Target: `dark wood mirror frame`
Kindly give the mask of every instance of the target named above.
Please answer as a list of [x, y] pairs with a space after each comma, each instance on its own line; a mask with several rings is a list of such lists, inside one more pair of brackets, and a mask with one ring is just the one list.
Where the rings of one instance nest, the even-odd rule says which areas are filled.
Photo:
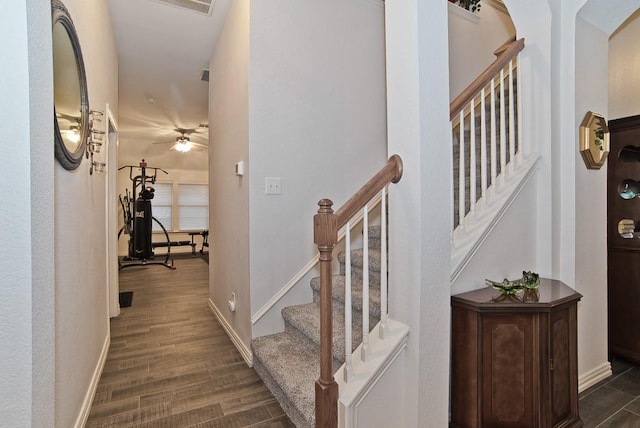
[[[75, 27], [68, 11], [60, 0], [52, 0], [52, 39], [56, 35], [56, 25], [60, 25], [66, 30], [73, 53], [77, 75], [79, 94], [78, 107], [80, 116], [74, 119], [79, 120], [78, 126], [79, 138], [76, 148], [68, 147], [61, 131], [58, 116], [62, 117], [63, 113], [57, 111], [60, 107], [60, 99], [56, 100], [55, 93], [56, 78], [54, 70], [54, 119], [55, 157], [66, 170], [74, 170], [79, 166], [85, 153], [89, 130], [89, 107], [86, 76], [80, 44]], [[57, 50], [53, 48], [54, 64]], [[74, 82], [63, 82], [67, 85], [73, 85], [75, 90]], [[68, 67], [73, 71], [73, 63]], [[56, 46], [55, 40], [52, 46]], [[59, 52], [59, 56], [64, 55]]]

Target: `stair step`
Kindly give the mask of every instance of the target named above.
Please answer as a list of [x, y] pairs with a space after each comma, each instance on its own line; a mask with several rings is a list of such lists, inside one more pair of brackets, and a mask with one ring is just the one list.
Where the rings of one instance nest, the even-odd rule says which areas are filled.
[[375, 225], [373, 226], [369, 226], [368, 231], [368, 238], [369, 248], [372, 249], [379, 250], [381, 245], [381, 225]]
[[[332, 280], [332, 294], [334, 311], [341, 310], [343, 311], [345, 299], [345, 275], [333, 275]], [[369, 298], [370, 326], [373, 327], [380, 319], [381, 312], [380, 309], [380, 289], [379, 285], [370, 285], [369, 294]], [[352, 306], [354, 313], [361, 314], [363, 305], [362, 290], [362, 283], [360, 279], [356, 281], [352, 280], [351, 290], [352, 300]], [[313, 299], [315, 303], [319, 302], [320, 282], [320, 278], [316, 277], [311, 280], [310, 284], [313, 291]]]
[[306, 345], [291, 334], [284, 332], [252, 339], [252, 348], [254, 356], [254, 367], [269, 389], [279, 402], [297, 428], [311, 428], [315, 426], [315, 382], [319, 377], [320, 368], [319, 353]]
[[[369, 249], [369, 281], [371, 285], [380, 285], [381, 252], [378, 250]], [[363, 250], [361, 249], [351, 250], [351, 256], [352, 278], [361, 282], [363, 278]], [[338, 255], [338, 259], [340, 266], [340, 274], [345, 275], [345, 252], [340, 252]]]
[[[282, 310], [282, 315], [285, 321], [285, 330], [302, 341], [306, 341], [308, 346], [317, 348], [319, 353], [320, 341], [320, 314], [319, 303], [314, 302], [306, 304], [287, 307]], [[344, 310], [334, 308], [333, 315], [333, 366], [335, 372], [344, 362], [345, 358], [345, 323]], [[361, 314], [354, 313], [352, 320], [352, 352], [362, 341], [362, 327]], [[373, 329], [372, 324], [369, 329]]]
[[368, 232], [369, 238], [375, 238], [380, 239], [381, 235], [381, 226], [379, 225], [372, 225], [368, 227]]
[[[256, 338], [251, 343], [254, 356], [254, 367], [297, 428], [315, 427], [315, 381], [319, 378], [320, 354], [319, 350], [320, 336], [320, 318], [319, 301], [320, 279], [314, 278], [310, 281], [313, 292], [313, 303], [286, 307], [281, 312], [286, 325], [284, 332]], [[368, 227], [370, 293], [369, 303], [370, 309], [369, 320], [371, 330], [380, 319], [380, 259], [381, 225]], [[332, 302], [333, 310], [333, 368], [336, 372], [344, 361], [344, 320], [345, 278], [343, 274], [333, 276]], [[363, 250], [353, 250], [351, 254], [352, 276], [352, 341], [354, 350], [362, 341], [362, 284]], [[340, 253], [337, 258], [344, 273], [345, 253]]]

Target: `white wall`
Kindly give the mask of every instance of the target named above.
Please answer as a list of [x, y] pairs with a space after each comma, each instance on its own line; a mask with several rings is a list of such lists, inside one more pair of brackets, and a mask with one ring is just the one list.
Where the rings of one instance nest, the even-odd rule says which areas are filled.
[[[384, 48], [384, 11], [382, 3], [377, 1], [331, 0], [320, 2], [309, 0], [276, 0], [271, 2], [255, 1], [251, 3], [250, 72], [250, 135], [249, 152], [250, 208], [251, 312], [255, 313], [306, 264], [313, 258], [317, 251], [313, 244], [312, 219], [318, 208], [317, 203], [322, 198], [332, 198], [335, 210], [386, 163], [385, 53]], [[280, 177], [282, 181], [282, 195], [265, 195], [265, 177]]]
[[[89, 162], [84, 158], [79, 168], [73, 171], [66, 171], [56, 162], [55, 167], [55, 249], [56, 279], [56, 426], [70, 427], [75, 424], [88, 391], [97, 365], [108, 337], [107, 266], [105, 228], [105, 175], [97, 173], [89, 176]], [[111, 22], [106, 0], [87, 2], [80, 0], [66, 0], [65, 2], [76, 27], [82, 50], [88, 83], [90, 108], [103, 110], [108, 102], [116, 115], [118, 102], [117, 57]]]
[[[546, 2], [516, 2], [505, 0], [519, 38], [525, 38], [525, 47], [519, 58], [520, 90], [523, 106], [521, 114], [523, 126], [522, 135], [525, 147], [532, 152], [539, 153], [542, 157], [538, 164], [536, 194], [537, 203], [535, 207], [537, 236], [536, 243], [536, 271], [545, 277], [553, 277], [553, 265], [554, 255], [551, 249], [552, 245], [555, 210], [553, 203], [555, 195], [551, 189], [556, 188], [552, 184], [552, 165], [557, 156], [552, 155], [552, 150], [558, 146], [552, 143], [551, 86], [551, 12]], [[536, 124], [530, 127], [526, 124]]]
[[408, 325], [410, 330], [404, 362], [406, 368], [403, 395], [406, 419], [397, 426], [448, 426], [448, 410], [450, 325], [450, 263], [451, 183], [452, 151], [446, 142], [450, 140], [449, 110], [447, 2], [426, 2], [418, 0], [386, 3], [387, 56], [388, 154], [398, 153], [404, 159], [404, 172], [402, 180], [390, 190], [389, 295], [390, 316]]
[[640, 55], [630, 53], [640, 52], [640, 11], [638, 11], [621, 29], [612, 35], [609, 44], [609, 111], [608, 120], [632, 116], [640, 114]]
[[522, 277], [522, 271], [537, 270], [536, 250], [536, 237], [537, 233], [535, 211], [530, 208], [536, 204], [537, 184], [535, 174], [522, 189], [520, 193], [508, 208], [503, 217], [496, 225], [480, 248], [452, 285], [452, 295], [486, 287], [485, 278], [501, 282], [504, 278], [513, 279]]
[[[210, 226], [209, 293], [211, 299], [231, 327], [247, 346], [251, 340], [249, 270], [249, 180], [252, 173], [249, 155], [249, 0], [236, 0], [231, 5], [227, 18], [210, 63], [209, 106], [209, 121], [211, 125], [209, 139]], [[231, 297], [231, 292], [236, 292], [237, 310], [234, 314], [228, 311], [226, 303]], [[245, 161], [245, 175], [241, 177], [234, 175], [234, 165], [239, 161]]]
[[55, 351], [53, 228], [53, 107], [50, 7], [50, 1], [38, 0], [27, 5], [23, 2], [4, 8], [0, 18], [0, 34], [4, 40], [10, 40], [0, 52], [0, 63], [12, 65], [0, 69], [0, 115], [3, 119], [0, 126], [4, 141], [0, 146], [0, 152], [6, 161], [0, 171], [0, 232], [4, 244], [0, 249], [0, 270], [3, 276], [0, 299], [3, 303], [0, 318], [0, 406], [3, 410], [3, 423], [7, 426], [54, 426], [54, 385]]
[[[483, 2], [480, 11], [474, 14], [451, 3], [449, 7], [448, 21], [449, 27], [449, 91], [451, 100], [455, 99], [481, 72], [495, 60], [494, 51], [511, 37], [515, 36], [515, 29], [509, 15], [493, 6], [491, 2]], [[455, 7], [456, 13], [452, 11]]]
[[[576, 175], [575, 200], [575, 287], [583, 296], [578, 312], [578, 363], [581, 373], [597, 367], [608, 361], [607, 321], [607, 275], [607, 164], [599, 170], [588, 170], [576, 149], [574, 158]], [[608, 90], [608, 61], [593, 61], [594, 55], [599, 58], [608, 58], [608, 35], [578, 17], [576, 24], [576, 75], [575, 83], [576, 91], [574, 129], [578, 129], [588, 110], [603, 114], [607, 118]], [[576, 148], [579, 136], [573, 142]]]

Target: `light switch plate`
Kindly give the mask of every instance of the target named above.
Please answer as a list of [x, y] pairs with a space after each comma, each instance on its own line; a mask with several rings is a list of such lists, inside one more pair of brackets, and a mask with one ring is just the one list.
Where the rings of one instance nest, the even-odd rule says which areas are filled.
[[281, 178], [277, 177], [266, 177], [265, 180], [265, 194], [270, 195], [274, 195], [281, 194], [282, 190], [281, 185]]

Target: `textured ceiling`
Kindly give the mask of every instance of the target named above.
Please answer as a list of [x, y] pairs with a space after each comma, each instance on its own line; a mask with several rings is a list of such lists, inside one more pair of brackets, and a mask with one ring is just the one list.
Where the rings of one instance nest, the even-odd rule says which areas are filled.
[[228, 10], [231, 0], [108, 0], [113, 24], [118, 55], [119, 89], [119, 165], [134, 164], [144, 157], [150, 165], [166, 168], [189, 169], [207, 169], [207, 157], [198, 152], [179, 153], [170, 149], [178, 136], [177, 128], [196, 129], [190, 136], [193, 141], [208, 144], [208, 130], [198, 125], [208, 123], [208, 83], [200, 80], [202, 69], [208, 68], [208, 64]]

